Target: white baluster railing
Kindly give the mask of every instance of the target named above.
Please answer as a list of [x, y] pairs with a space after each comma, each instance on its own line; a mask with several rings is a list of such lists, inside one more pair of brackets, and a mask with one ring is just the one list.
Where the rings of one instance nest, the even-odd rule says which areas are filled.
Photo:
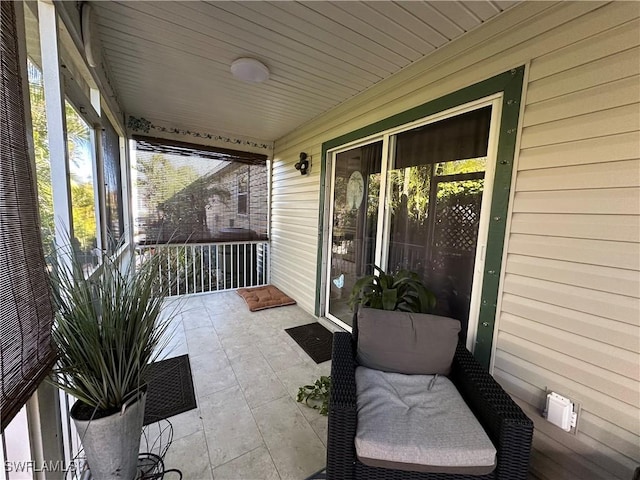
[[268, 283], [269, 273], [269, 243], [265, 241], [249, 241], [244, 242], [206, 243], [175, 245], [171, 244], [157, 245], [143, 245], [136, 247], [138, 260], [140, 262], [152, 255], [159, 253], [165, 255], [157, 273], [162, 277], [168, 290], [168, 295], [172, 296], [228, 290], [240, 288], [264, 285]]

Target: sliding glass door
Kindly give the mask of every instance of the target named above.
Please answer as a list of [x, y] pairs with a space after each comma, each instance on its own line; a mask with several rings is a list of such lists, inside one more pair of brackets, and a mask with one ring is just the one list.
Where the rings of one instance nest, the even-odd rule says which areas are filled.
[[389, 132], [367, 145], [335, 150], [331, 157], [330, 249], [327, 253], [329, 261], [327, 284], [326, 313], [329, 318], [343, 325], [351, 325], [353, 312], [347, 307], [347, 298], [356, 279], [371, 272], [375, 264], [390, 272], [406, 269], [417, 272], [439, 300], [434, 313], [460, 319], [464, 337], [470, 322], [475, 325], [477, 317], [491, 188], [495, 158], [495, 146], [492, 137], [496, 127], [496, 98], [476, 105]]
[[327, 312], [334, 318], [350, 325], [352, 314], [348, 305], [348, 297], [357, 278], [372, 273], [375, 260], [375, 249], [376, 243], [382, 155], [382, 142], [378, 141], [363, 146], [359, 146], [336, 154], [333, 164], [332, 181], [331, 223], [327, 301]]

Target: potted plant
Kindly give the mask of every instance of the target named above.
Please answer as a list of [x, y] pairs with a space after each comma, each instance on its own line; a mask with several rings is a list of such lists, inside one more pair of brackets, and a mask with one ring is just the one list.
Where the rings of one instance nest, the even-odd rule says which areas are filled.
[[386, 310], [420, 313], [431, 313], [436, 306], [436, 296], [426, 288], [417, 273], [406, 270], [401, 270], [394, 274], [387, 273], [378, 267], [374, 265], [374, 273], [363, 277], [357, 280], [350, 295], [349, 302], [350, 307], [355, 311], [359, 304], [370, 308]]
[[77, 399], [71, 411], [93, 477], [100, 480], [119, 479], [131, 480], [136, 476], [139, 445], [143, 422], [145, 399], [145, 376], [150, 362], [156, 360], [167, 341], [167, 330], [175, 310], [164, 312], [162, 308], [166, 290], [161, 284], [158, 274], [160, 254], [156, 253], [137, 265], [133, 261], [125, 268], [117, 261], [105, 256], [101, 265], [90, 275], [71, 247], [63, 255], [59, 255], [50, 275], [56, 314], [52, 335], [59, 359], [51, 377], [51, 382]]
[[[350, 294], [349, 305], [356, 314], [358, 305], [377, 309], [418, 313], [431, 313], [436, 305], [436, 296], [426, 288], [417, 273], [405, 270], [401, 270], [394, 274], [388, 274], [378, 267], [374, 265], [374, 274], [368, 275], [357, 280]], [[312, 384], [299, 387], [297, 401], [317, 410], [323, 415], [327, 415], [331, 384], [331, 376], [322, 376]]]

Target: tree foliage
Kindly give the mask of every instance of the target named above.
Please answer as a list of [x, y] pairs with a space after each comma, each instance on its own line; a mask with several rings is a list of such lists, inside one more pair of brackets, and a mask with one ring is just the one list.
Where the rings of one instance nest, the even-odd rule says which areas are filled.
[[[55, 219], [51, 178], [51, 163], [49, 146], [45, 100], [41, 73], [36, 65], [29, 59], [29, 88], [35, 157], [38, 197], [40, 208], [41, 232], [46, 258], [51, 258], [54, 249]], [[77, 246], [86, 254], [95, 246], [96, 236], [96, 223], [93, 180], [91, 175], [82, 176], [72, 173], [71, 183], [72, 215]], [[90, 171], [91, 162], [90, 151], [90, 128], [68, 102], [65, 102], [68, 153], [70, 162], [76, 171], [83, 170]]]
[[139, 194], [149, 209], [161, 204], [192, 183], [199, 177], [194, 168], [188, 165], [180, 166], [175, 166], [164, 154], [156, 154], [150, 155], [140, 154], [137, 159], [137, 167], [138, 174], [137, 181]]
[[156, 238], [160, 237], [183, 241], [209, 237], [206, 210], [212, 202], [219, 201], [226, 204], [231, 195], [228, 189], [219, 183], [215, 173], [201, 175], [190, 165], [178, 165], [162, 154], [149, 155], [143, 152], [138, 155], [136, 168], [138, 173], [137, 182], [140, 210], [147, 225], [147, 232]]
[[431, 184], [436, 177], [440, 177], [485, 171], [486, 163], [486, 158], [462, 160], [415, 166], [389, 171], [389, 182], [391, 193], [389, 200], [392, 213], [402, 212], [413, 225], [422, 226], [426, 223], [430, 200], [447, 201], [458, 195], [476, 195], [483, 191], [484, 183], [483, 179], [444, 181], [439, 182], [435, 197], [430, 199], [431, 191]]

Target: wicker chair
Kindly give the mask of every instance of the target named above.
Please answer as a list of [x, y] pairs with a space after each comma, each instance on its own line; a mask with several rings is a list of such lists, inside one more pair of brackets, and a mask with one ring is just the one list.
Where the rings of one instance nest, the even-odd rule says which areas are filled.
[[380, 480], [405, 479], [428, 480], [460, 479], [477, 480], [486, 479], [523, 480], [527, 478], [533, 430], [533, 423], [463, 345], [459, 343], [453, 362], [450, 378], [490, 438], [497, 450], [497, 466], [491, 474], [479, 476], [425, 473], [370, 467], [358, 461], [354, 445], [357, 423], [356, 388], [355, 381], [357, 328], [354, 323], [354, 335], [342, 332], [334, 334], [332, 364], [332, 385], [329, 409], [327, 457], [327, 478], [332, 480], [353, 479]]

